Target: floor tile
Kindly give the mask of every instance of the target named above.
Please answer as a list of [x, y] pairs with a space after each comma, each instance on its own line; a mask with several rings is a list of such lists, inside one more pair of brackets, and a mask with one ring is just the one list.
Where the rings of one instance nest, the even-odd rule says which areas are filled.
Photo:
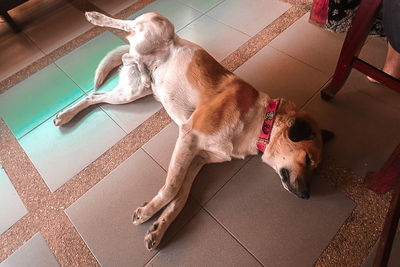
[[312, 266], [316, 260], [350, 214], [355, 204], [342, 193], [337, 191], [324, 180], [315, 178], [312, 182], [311, 189], [311, 198], [307, 200], [302, 200], [284, 189], [277, 174], [258, 157], [254, 157], [222, 188], [214, 198], [209, 201], [205, 208], [241, 243], [266, 266]]
[[176, 0], [157, 0], [134, 14], [128, 17], [127, 19], [134, 19], [140, 15], [149, 12], [157, 12], [168, 18], [175, 26], [175, 31], [178, 31], [202, 15], [202, 13], [188, 6], [181, 3]]
[[127, 44], [110, 32], [107, 31], [92, 39], [85, 44], [58, 60], [54, 63], [57, 65], [83, 90], [86, 92], [90, 91], [93, 87], [93, 82], [96, 68], [106, 54], [115, 48], [121, 45]]
[[215, 58], [220, 61], [233, 52], [249, 39], [250, 37], [242, 33], [211, 18], [206, 15], [204, 15], [187, 26], [178, 32], [179, 36], [183, 38], [191, 41], [201, 46], [211, 54]]
[[[393, 108], [400, 109], [400, 94], [393, 90], [381, 84], [372, 83], [367, 79], [366, 75], [360, 72], [355, 69], [353, 69], [348, 79], [345, 84], [350, 86], [372, 96], [373, 97], [393, 107]], [[367, 62], [380, 69], [383, 68], [386, 57], [387, 49], [387, 45], [386, 41], [382, 38], [371, 38], [367, 43], [362, 49], [359, 57], [363, 60]]]
[[0, 45], [0, 80], [3, 80], [27, 66], [45, 55], [43, 52], [39, 50], [33, 42], [22, 33], [18, 34], [8, 33], [6, 37], [1, 38]]
[[398, 133], [400, 130], [400, 125], [395, 123], [400, 116], [400, 110], [394, 109], [386, 104], [375, 99], [364, 93], [347, 86], [345, 86], [335, 97], [333, 101], [329, 103], [322, 100], [318, 94], [305, 106], [305, 110], [312, 114], [321, 127], [331, 130], [336, 134], [336, 137], [326, 145], [326, 149], [329, 154], [334, 157], [338, 164], [351, 169], [362, 176], [368, 171], [377, 171], [389, 157], [397, 145], [400, 141], [400, 137]]
[[45, 16], [39, 21], [35, 23], [29, 24], [23, 30], [38, 47], [47, 54], [83, 33], [94, 26], [86, 20], [83, 12], [75, 8], [69, 4], [65, 4], [65, 5]]
[[[96, 257], [102, 266], [142, 266], [155, 255], [155, 252], [147, 252], [143, 241], [145, 233], [154, 219], [139, 226], [133, 226], [132, 221], [132, 214], [135, 208], [150, 200], [164, 184], [166, 173], [145, 153], [140, 149], [67, 209], [65, 211], [80, 234]], [[183, 214], [179, 215], [175, 223], [171, 227], [167, 234], [171, 235], [181, 228], [199, 209], [198, 204], [192, 202], [184, 208]], [[170, 246], [167, 241], [166, 247]]]
[[48, 247], [44, 239], [40, 233], [37, 233], [26, 243], [4, 261], [0, 263], [0, 267], [15, 267], [20, 266], [41, 267], [45, 267], [60, 266], [57, 262], [54, 256]]
[[79, 97], [84, 94], [55, 64], [51, 64], [43, 69], [0, 95], [0, 114], [14, 135], [19, 138], [40, 124]]
[[[215, 164], [209, 164], [203, 167], [197, 176], [191, 190], [191, 195], [202, 205], [212, 198], [212, 197], [244, 164], [250, 159], [248, 158], [244, 160], [235, 159], [230, 162]], [[147, 143], [142, 147], [164, 170], [168, 170], [168, 168], [172, 154], [178, 135], [178, 128], [175, 123], [171, 123], [161, 131]]]
[[4, 232], [9, 228], [27, 213], [27, 210], [18, 195], [18, 194], [1, 165], [0, 166], [0, 235]]
[[256, 89], [265, 92], [272, 97], [283, 97], [291, 101], [300, 106], [302, 105], [325, 84], [329, 76], [271, 47], [266, 46], [255, 55], [238, 68], [235, 73], [246, 81], [253, 85]]
[[178, 1], [187, 5], [199, 11], [204, 13], [208, 11], [212, 8], [223, 2], [225, 0], [200, 0], [202, 1], [196, 0], [178, 0]]
[[90, 2], [108, 13], [112, 15], [114, 15], [126, 8], [132, 5], [137, 2], [139, 1], [137, 0], [116, 0], [112, 1], [106, 0], [89, 0], [89, 2]]
[[[391, 252], [390, 255], [389, 261], [387, 266], [389, 267], [393, 267], [400, 266], [400, 236], [399, 232], [397, 232], [394, 239]], [[372, 267], [375, 258], [379, 240], [378, 241], [372, 249], [364, 263], [363, 262], [362, 267]]]
[[261, 266], [254, 258], [211, 217], [204, 211], [202, 210], [172, 239], [169, 245], [161, 250], [146, 266]]
[[208, 12], [207, 15], [248, 35], [252, 37], [280, 16], [291, 7], [289, 4], [279, 1], [273, 0], [226, 0]]
[[[114, 105], [108, 104], [102, 104], [100, 105], [105, 112], [127, 133], [131, 132], [133, 130], [146, 120], [152, 115], [161, 109], [162, 105], [152, 96], [147, 96], [131, 103], [125, 104], [118, 104]], [[118, 74], [115, 74], [112, 78], [105, 83], [97, 92], [105, 92], [113, 90], [118, 83], [119, 79]]]
[[327, 30], [308, 22], [310, 14], [307, 13], [269, 43], [269, 45], [285, 53], [310, 65], [320, 70], [329, 75], [333, 75], [337, 62], [345, 36], [345, 34], [332, 33]]
[[95, 160], [124, 136], [125, 132], [98, 107], [93, 107], [82, 112], [68, 124], [62, 127], [56, 127], [53, 123], [54, 116], [32, 131], [19, 140], [21, 145], [52, 192], [56, 190], [67, 181]]

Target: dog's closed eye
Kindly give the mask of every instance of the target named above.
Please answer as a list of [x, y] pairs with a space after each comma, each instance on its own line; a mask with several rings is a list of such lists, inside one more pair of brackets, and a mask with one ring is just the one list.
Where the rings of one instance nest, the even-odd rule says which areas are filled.
[[310, 166], [312, 162], [308, 154], [306, 154], [305, 158], [305, 162], [307, 166]]

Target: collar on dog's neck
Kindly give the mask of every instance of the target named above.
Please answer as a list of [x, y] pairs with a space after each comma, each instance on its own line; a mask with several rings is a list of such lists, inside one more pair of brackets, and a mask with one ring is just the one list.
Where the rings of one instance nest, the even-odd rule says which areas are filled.
[[264, 152], [266, 148], [266, 146], [269, 142], [270, 138], [270, 136], [275, 118], [276, 112], [278, 108], [280, 101], [279, 97], [278, 99], [274, 99], [270, 101], [266, 109], [266, 112], [262, 127], [257, 143], [257, 149], [262, 152]]

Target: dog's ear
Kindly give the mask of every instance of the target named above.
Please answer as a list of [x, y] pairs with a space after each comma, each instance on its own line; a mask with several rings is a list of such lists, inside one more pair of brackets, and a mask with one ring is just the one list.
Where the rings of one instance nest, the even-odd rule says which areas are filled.
[[335, 137], [335, 134], [332, 132], [328, 130], [321, 129], [321, 133], [323, 144], [325, 144], [331, 140]]
[[289, 129], [288, 132], [288, 136], [290, 140], [294, 142], [298, 142], [304, 140], [308, 140], [313, 139], [315, 135], [314, 134], [312, 130], [312, 128], [306, 120], [301, 118], [296, 117], [296, 118], [293, 124]]

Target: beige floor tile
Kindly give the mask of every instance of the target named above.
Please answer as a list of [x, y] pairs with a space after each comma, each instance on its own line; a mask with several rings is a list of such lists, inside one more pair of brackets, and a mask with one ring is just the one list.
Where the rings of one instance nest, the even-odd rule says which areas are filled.
[[272, 0], [226, 0], [205, 14], [242, 32], [250, 36], [253, 36], [272, 22], [285, 12], [291, 6], [288, 4], [280, 1]]
[[44, 54], [25, 34], [21, 33], [20, 34], [8, 33], [0, 39], [0, 80], [3, 80], [27, 66], [40, 58], [44, 56]]
[[313, 266], [315, 261], [355, 207], [355, 204], [342, 193], [337, 191], [325, 180], [320, 177], [314, 177], [311, 183], [311, 197], [307, 200], [301, 199], [284, 189], [278, 176], [273, 169], [261, 161], [261, 157], [254, 157], [209, 201], [205, 207], [215, 219], [221, 223], [235, 238], [266, 266]]
[[238, 68], [235, 73], [253, 86], [258, 90], [265, 92], [272, 97], [283, 97], [293, 102], [298, 105], [302, 105], [325, 84], [329, 77], [328, 75], [309, 66], [271, 47], [266, 46], [255, 55]]
[[336, 138], [326, 145], [326, 149], [329, 154], [333, 156], [340, 165], [351, 169], [360, 175], [364, 175], [368, 171], [373, 171], [378, 170], [388, 158], [396, 146], [400, 141], [400, 126], [397, 122], [400, 115], [400, 110], [397, 110], [386, 104], [375, 99], [364, 93], [347, 86], [345, 86], [335, 97], [332, 102], [325, 102], [317, 95], [305, 106], [305, 110], [311, 113], [322, 127], [332, 130], [336, 134]]
[[114, 15], [126, 8], [130, 6], [139, 1], [140, 0], [115, 0], [111, 1], [107, 0], [89, 0], [90, 2], [108, 13], [112, 15]]
[[38, 233], [35, 235], [21, 247], [9, 257], [4, 261], [0, 263], [0, 267], [26, 266], [35, 267], [41, 267], [45, 266], [47, 267], [60, 266], [57, 262], [54, 256], [48, 247], [43, 237], [40, 233]]
[[205, 211], [201, 211], [169, 242], [168, 246], [164, 247], [146, 266], [236, 266], [261, 266], [261, 264], [255, 259], [233, 238], [211, 217]]
[[191, 41], [201, 46], [211, 54], [216, 60], [220, 61], [233, 52], [249, 39], [250, 37], [242, 33], [211, 18], [206, 15], [204, 15], [193, 22], [178, 32], [179, 36], [183, 38]]
[[[102, 266], [142, 266], [155, 255], [156, 251], [150, 252], [145, 248], [143, 239], [148, 228], [158, 215], [157, 213], [150, 221], [138, 226], [132, 224], [132, 212], [145, 201], [149, 201], [158, 191], [164, 183], [166, 173], [142, 150], [138, 150], [129, 158], [67, 209], [66, 212], [80, 234], [83, 238]], [[189, 200], [181, 214], [166, 233], [161, 245], [169, 247], [169, 240], [200, 208], [196, 202]]]
[[39, 48], [47, 54], [94, 26], [88, 22], [87, 22], [83, 13], [70, 5], [66, 5], [43, 17], [40, 21], [27, 25], [24, 31], [35, 43]]
[[328, 75], [332, 75], [335, 69], [340, 52], [345, 36], [345, 34], [341, 34], [333, 33], [308, 22], [310, 14], [307, 13], [272, 41], [269, 45], [277, 49], [322, 71]]

